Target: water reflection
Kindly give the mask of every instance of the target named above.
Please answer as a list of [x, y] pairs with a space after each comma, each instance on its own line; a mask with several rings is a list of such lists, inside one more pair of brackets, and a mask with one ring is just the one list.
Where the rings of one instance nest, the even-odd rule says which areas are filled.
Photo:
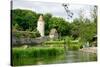
[[80, 62], [84, 62], [95, 61], [97, 60], [97, 55], [92, 53], [88, 53], [77, 51], [67, 51], [67, 53], [66, 54], [68, 55], [63, 55], [65, 54], [59, 56], [55, 56], [51, 57], [52, 56], [47, 57], [35, 58], [30, 57], [32, 58], [24, 58], [14, 59], [13, 63], [15, 64], [13, 65], [34, 65], [47, 64], [53, 64], [66, 63]]

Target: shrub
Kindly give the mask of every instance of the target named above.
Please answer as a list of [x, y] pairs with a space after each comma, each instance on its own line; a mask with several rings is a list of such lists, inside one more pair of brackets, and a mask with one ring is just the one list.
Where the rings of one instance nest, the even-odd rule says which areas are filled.
[[71, 50], [75, 50], [76, 51], [80, 49], [80, 46], [78, 45], [71, 45], [71, 47], [70, 45], [68, 49]]

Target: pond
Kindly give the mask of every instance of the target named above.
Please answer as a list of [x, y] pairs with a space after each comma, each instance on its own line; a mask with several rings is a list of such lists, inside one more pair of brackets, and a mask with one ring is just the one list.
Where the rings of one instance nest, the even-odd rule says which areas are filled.
[[24, 65], [33, 65], [46, 64], [54, 64], [67, 63], [71, 63], [80, 62], [84, 62], [97, 61], [97, 55], [92, 53], [88, 53], [77, 51], [68, 51], [66, 52], [68, 53], [57, 56], [54, 56], [50, 57], [52, 56], [45, 57], [35, 58], [29, 57], [31, 58], [25, 58], [17, 59], [13, 59], [13, 63], [15, 66]]

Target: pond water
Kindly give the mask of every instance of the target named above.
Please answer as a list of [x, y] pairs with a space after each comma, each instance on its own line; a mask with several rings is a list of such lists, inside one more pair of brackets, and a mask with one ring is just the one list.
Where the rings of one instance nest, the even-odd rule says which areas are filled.
[[46, 64], [53, 64], [66, 63], [71, 63], [80, 62], [84, 62], [97, 61], [97, 55], [92, 53], [86, 53], [78, 51], [67, 51], [67, 53], [62, 55], [51, 57], [50, 56], [48, 57], [34, 58], [26, 58], [16, 59], [16, 61], [13, 61], [14, 65], [33, 65]]

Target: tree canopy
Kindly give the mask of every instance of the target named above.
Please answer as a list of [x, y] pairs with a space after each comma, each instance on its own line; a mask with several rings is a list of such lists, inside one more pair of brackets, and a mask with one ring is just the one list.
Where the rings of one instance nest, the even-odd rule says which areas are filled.
[[[93, 7], [95, 8], [91, 11], [91, 15], [93, 19], [94, 20], [86, 18], [85, 18], [82, 13], [78, 14], [81, 16], [79, 18], [75, 18], [71, 23], [60, 17], [56, 17], [52, 16], [53, 15], [49, 13], [43, 14], [42, 14], [44, 18], [45, 24], [45, 35], [48, 35], [50, 31], [52, 28], [56, 28], [58, 32], [59, 36], [72, 36], [74, 39], [80, 37], [85, 41], [91, 41], [92, 37], [97, 34], [96, 26], [97, 22], [97, 20], [96, 7]], [[12, 11], [12, 29], [16, 29], [18, 31], [29, 31], [31, 32], [34, 31], [32, 32], [36, 31], [37, 23], [38, 19], [40, 15], [40, 13], [36, 13], [36, 12], [29, 10], [15, 9], [13, 10]]]

